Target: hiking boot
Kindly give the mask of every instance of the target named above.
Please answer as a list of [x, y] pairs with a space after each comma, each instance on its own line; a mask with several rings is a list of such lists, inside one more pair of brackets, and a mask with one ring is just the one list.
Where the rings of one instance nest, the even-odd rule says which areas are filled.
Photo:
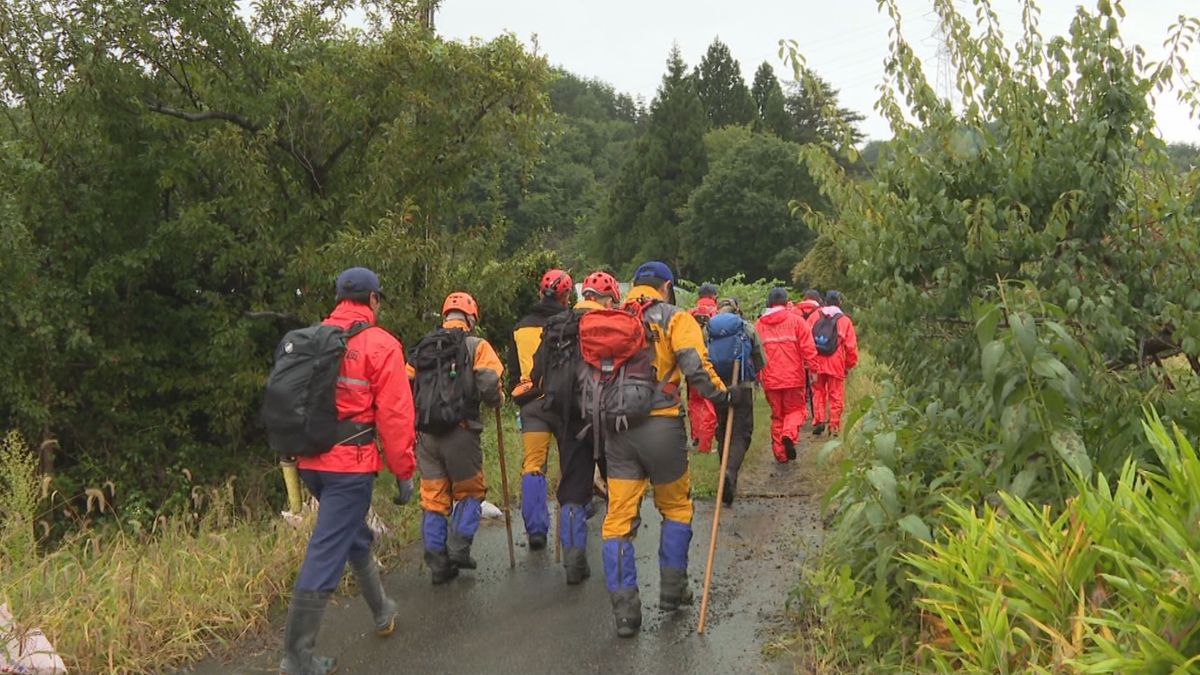
[[477, 562], [470, 556], [470, 548], [473, 540], [467, 538], [456, 532], [451, 532], [448, 537], [447, 546], [448, 557], [451, 565], [458, 569], [468, 569], [473, 570], [477, 568]]
[[640, 596], [637, 588], [628, 588], [610, 592], [617, 634], [619, 637], [626, 638], [635, 636], [639, 632], [642, 622]]
[[459, 572], [458, 568], [450, 562], [447, 552], [444, 550], [439, 551], [426, 551], [424, 555], [425, 562], [429, 567], [431, 571], [431, 580], [433, 585], [440, 585], [446, 583], [458, 576]]
[[585, 548], [563, 548], [563, 563], [566, 574], [566, 581], [568, 585], [576, 585], [581, 583], [585, 580], [590, 577], [590, 568], [587, 559]]
[[813, 436], [820, 436], [824, 432], [826, 427], [826, 423], [822, 422], [814, 423], [813, 430]]
[[395, 602], [386, 595], [381, 581], [379, 567], [373, 558], [369, 557], [359, 561], [351, 560], [350, 565], [364, 600], [372, 612], [376, 634], [381, 637], [387, 637], [394, 631], [398, 608]]
[[664, 567], [659, 569], [661, 574], [660, 589], [660, 609], [670, 612], [678, 610], [681, 605], [691, 605], [695, 599], [688, 581], [687, 571], [683, 569]]
[[785, 454], [788, 461], [792, 461], [796, 459], [797, 455], [795, 445], [795, 441], [791, 438], [784, 436], [782, 439], [782, 443], [785, 448]]
[[544, 533], [528, 533], [528, 546], [531, 551], [536, 551], [545, 550], [547, 543], [547, 535]]
[[732, 480], [730, 475], [726, 473], [723, 480], [724, 484], [722, 495], [722, 503], [726, 506], [731, 506], [734, 500], [735, 494], [735, 482]]
[[336, 671], [336, 660], [331, 657], [321, 657], [313, 655], [316, 639], [327, 603], [331, 595], [330, 592], [299, 590], [295, 591], [289, 604], [287, 622], [284, 635], [284, 652], [279, 668], [281, 675], [327, 675]]

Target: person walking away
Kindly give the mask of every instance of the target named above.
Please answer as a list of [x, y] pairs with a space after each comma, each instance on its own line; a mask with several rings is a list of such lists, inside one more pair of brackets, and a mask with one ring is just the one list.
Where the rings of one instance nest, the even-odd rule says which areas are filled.
[[513, 399], [520, 407], [520, 427], [523, 446], [521, 492], [521, 511], [530, 550], [535, 551], [545, 549], [549, 527], [546, 472], [548, 454], [554, 430], [558, 423], [549, 411], [544, 411], [539, 399], [541, 394], [533, 386], [530, 376], [533, 366], [534, 355], [541, 342], [544, 328], [548, 319], [567, 310], [574, 283], [568, 272], [558, 269], [549, 269], [542, 275], [539, 285], [540, 299], [516, 325], [513, 331], [514, 348], [510, 352], [509, 369]]
[[[804, 292], [803, 300], [794, 306], [794, 310], [807, 324], [810, 316], [822, 306], [823, 297], [819, 290], [810, 288]], [[813, 402], [814, 378], [812, 373], [806, 370], [805, 374], [806, 386], [806, 398], [809, 414], [813, 415], [815, 410]]]
[[[602, 530], [604, 569], [618, 636], [631, 637], [641, 629], [641, 610], [633, 541], [638, 529], [640, 503], [648, 484], [654, 487], [654, 503], [663, 518], [659, 554], [661, 580], [659, 604], [661, 609], [671, 612], [692, 601], [687, 572], [693, 510], [688, 469], [688, 444], [680, 402], [680, 382], [684, 378], [706, 398], [739, 404], [740, 390], [727, 391], [708, 359], [700, 327], [691, 315], [666, 301], [672, 294], [673, 273], [666, 264], [654, 260], [639, 266], [622, 312], [592, 311], [580, 320], [580, 349], [589, 369], [583, 395], [583, 409], [601, 417], [604, 428], [606, 458], [608, 467], [609, 504]], [[623, 335], [632, 326], [628, 340], [637, 351], [623, 363], [604, 359], [604, 336]], [[630, 343], [615, 346], [631, 349]]]
[[533, 358], [532, 383], [543, 395], [537, 403], [545, 408], [545, 413], [556, 420], [556, 433], [561, 475], [556, 494], [559, 506], [559, 538], [563, 553], [562, 559], [567, 583], [574, 586], [591, 576], [587, 558], [587, 521], [590, 517], [595, 475], [598, 465], [604, 475], [603, 456], [600, 452], [600, 430], [589, 424], [580, 410], [578, 376], [581, 365], [578, 339], [580, 318], [589, 311], [610, 309], [621, 299], [618, 281], [606, 272], [598, 271], [586, 276], [581, 288], [582, 298], [572, 310], [563, 312], [547, 320], [541, 343]]
[[476, 300], [466, 292], [453, 292], [444, 300], [442, 327], [425, 335], [413, 349], [410, 359], [410, 374], [414, 380], [414, 398], [418, 435], [417, 462], [420, 472], [420, 501], [423, 513], [421, 528], [425, 561], [430, 569], [432, 584], [439, 585], [456, 577], [461, 569], [475, 569], [477, 565], [469, 552], [479, 524], [486, 488], [482, 468], [481, 436], [485, 425], [481, 421], [480, 404], [497, 409], [505, 400], [501, 385], [503, 366], [493, 347], [485, 340], [471, 334], [480, 314]]
[[[722, 310], [710, 319], [705, 329], [705, 339], [711, 363], [727, 387], [731, 387], [734, 364], [739, 363], [738, 387], [744, 390], [737, 405], [733, 406], [732, 429], [728, 451], [729, 455], [722, 498], [724, 505], [732, 505], [735, 496], [738, 476], [752, 437], [754, 428], [753, 389], [758, 374], [766, 366], [767, 361], [761, 340], [753, 325], [744, 320], [736, 298], [722, 300]], [[723, 402], [717, 402], [715, 409], [718, 424], [717, 438], [725, 438], [731, 406]]]
[[[706, 453], [711, 452], [714, 440], [717, 434], [717, 417], [713, 404], [698, 391], [689, 386], [688, 393], [687, 413], [692, 444], [699, 452]], [[689, 312], [703, 329], [709, 319], [718, 312], [717, 301], [718, 289], [713, 283], [705, 282], [699, 287], [697, 304]]]
[[[347, 561], [371, 613], [376, 633], [385, 637], [394, 631], [397, 607], [384, 591], [372, 551], [373, 535], [366, 522], [377, 472], [385, 467], [396, 476], [403, 502], [411, 498], [414, 467], [413, 405], [401, 342], [375, 323], [383, 296], [378, 276], [368, 268], [356, 267], [341, 272], [336, 280], [336, 306], [320, 325], [341, 328], [345, 346], [331, 396], [336, 410], [336, 442], [322, 453], [297, 457], [299, 475], [320, 506], [288, 608], [280, 672], [290, 675], [321, 675], [334, 671], [335, 659], [313, 656], [315, 642], [327, 603], [342, 577]], [[280, 344], [272, 376], [304, 350], [289, 336]], [[264, 416], [274, 448], [273, 426], [267, 417], [273, 394], [269, 380]], [[321, 366], [309, 362], [309, 372]]]
[[802, 301], [794, 305], [794, 310], [803, 320], [808, 321], [810, 316], [822, 306], [822, 296], [819, 290], [813, 289], [809, 289], [804, 292]]
[[815, 368], [814, 405], [814, 435], [820, 435], [825, 431], [827, 422], [830, 433], [835, 436], [840, 433], [844, 402], [845, 380], [849, 372], [858, 364], [857, 336], [851, 318], [841, 310], [842, 296], [836, 289], [827, 293], [824, 306], [810, 317], [811, 330], [817, 352]]
[[815, 367], [817, 357], [809, 325], [796, 314], [787, 310], [788, 293], [786, 289], [778, 287], [769, 291], [766, 310], [755, 324], [766, 350], [767, 364], [758, 377], [771, 410], [771, 428], [772, 450], [778, 464], [796, 459], [795, 445], [807, 416], [806, 402], [807, 372]]

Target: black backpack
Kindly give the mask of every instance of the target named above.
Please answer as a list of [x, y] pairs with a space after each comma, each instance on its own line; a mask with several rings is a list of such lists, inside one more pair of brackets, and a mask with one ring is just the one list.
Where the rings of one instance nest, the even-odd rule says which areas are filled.
[[833, 354], [837, 351], [838, 343], [838, 334], [837, 330], [838, 320], [844, 315], [838, 312], [832, 315], [823, 313], [814, 325], [812, 330], [813, 340], [819, 354], [828, 356]]
[[541, 393], [543, 410], [558, 415], [559, 420], [568, 420], [573, 410], [578, 410], [579, 398], [578, 375], [582, 362], [579, 349], [579, 321], [582, 311], [568, 310], [551, 317], [546, 321], [539, 346], [535, 353], [531, 379], [535, 389]]
[[[348, 440], [339, 434], [347, 431], [347, 423], [339, 424], [336, 406], [336, 388], [347, 341], [370, 325], [359, 321], [346, 330], [337, 326], [320, 324], [288, 332], [281, 341], [276, 351], [274, 364], [267, 381], [260, 418], [266, 428], [269, 447], [281, 456], [312, 456], [326, 452], [339, 443]], [[363, 438], [372, 427], [361, 425]]]
[[475, 389], [473, 359], [467, 340], [467, 333], [460, 329], [438, 329], [424, 336], [410, 351], [409, 361], [416, 370], [413, 392], [416, 415], [416, 429], [436, 435], [447, 433], [467, 421], [478, 420], [480, 400]]

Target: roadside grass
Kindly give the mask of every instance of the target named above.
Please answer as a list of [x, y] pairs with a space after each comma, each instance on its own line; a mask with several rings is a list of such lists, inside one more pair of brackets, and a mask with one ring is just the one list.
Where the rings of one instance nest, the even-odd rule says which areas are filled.
[[[211, 653], [226, 651], [243, 639], [263, 633], [285, 603], [302, 560], [313, 521], [311, 512], [299, 526], [290, 525], [276, 514], [284, 505], [252, 504], [235, 489], [236, 480], [216, 488], [197, 488], [200, 498], [186, 512], [160, 516], [149, 529], [122, 520], [99, 491], [89, 491], [88, 508], [71, 532], [53, 547], [39, 548], [34, 523], [47, 515], [36, 510], [49, 499], [33, 464], [24, 459], [35, 457], [15, 434], [4, 442], [11, 450], [0, 455], [0, 511], [5, 515], [0, 534], [0, 603], [8, 604], [15, 617], [15, 633], [40, 627], [73, 673], [151, 673], [167, 671]], [[416, 501], [400, 507], [391, 503], [398, 490], [391, 474], [384, 472], [377, 478], [373, 507], [388, 531], [375, 553], [386, 567], [394, 563], [402, 548], [419, 536], [420, 508]], [[516, 409], [508, 405], [501, 411], [515, 532], [519, 532], [520, 436], [515, 420]], [[484, 452], [489, 501], [502, 504], [493, 412], [485, 411]], [[342, 583], [340, 593], [356, 593], [352, 583]]]

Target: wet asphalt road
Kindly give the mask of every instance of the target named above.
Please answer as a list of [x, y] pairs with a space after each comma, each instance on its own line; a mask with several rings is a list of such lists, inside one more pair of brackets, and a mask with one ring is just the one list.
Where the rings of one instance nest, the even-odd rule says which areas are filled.
[[[764, 659], [762, 645], [787, 627], [783, 619], [784, 603], [808, 549], [819, 537], [818, 513], [811, 497], [805, 496], [794, 472], [803, 470], [794, 464], [781, 469], [770, 465], [742, 478], [743, 491], [784, 496], [740, 498], [732, 509], [724, 509], [705, 636], [695, 633], [713, 509], [712, 502], [697, 502], [689, 570], [697, 604], [668, 615], [658, 609], [657, 548], [660, 518], [648, 497], [642, 506], [643, 525], [636, 542], [643, 615], [642, 634], [629, 640], [616, 638], [603, 576], [598, 535], [602, 513], [590, 521], [589, 560], [593, 576], [580, 586], [569, 587], [552, 551], [530, 552], [518, 522], [514, 522], [517, 568], [509, 569], [502, 521], [484, 521], [473, 550], [480, 569], [465, 572], [447, 585], [433, 587], [420, 560], [420, 544], [411, 546], [404, 562], [383, 579], [388, 593], [402, 605], [395, 634], [385, 640], [372, 635], [368, 610], [358, 596], [337, 598], [326, 613], [317, 652], [338, 657], [340, 673], [476, 673], [529, 675], [536, 673], [793, 673], [794, 664]], [[268, 641], [232, 663], [209, 660], [187, 673], [277, 673], [279, 627]]]

